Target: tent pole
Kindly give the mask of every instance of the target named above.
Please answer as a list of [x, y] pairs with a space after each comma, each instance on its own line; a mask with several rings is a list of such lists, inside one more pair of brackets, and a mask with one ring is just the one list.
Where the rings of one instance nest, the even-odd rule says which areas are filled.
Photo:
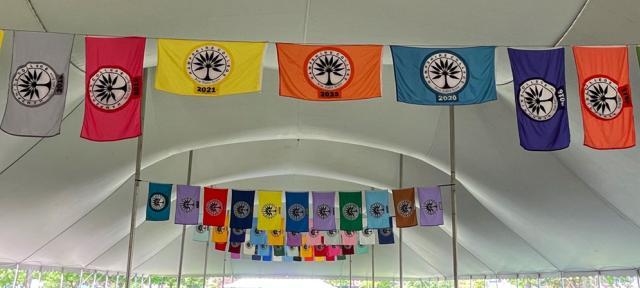
[[96, 284], [97, 276], [97, 271], [94, 271], [93, 279], [92, 284], [92, 286], [90, 287], [95, 288]]
[[[209, 249], [209, 239], [207, 239], [205, 248], [205, 252], [203, 278], [203, 288], [206, 288], [207, 273], [207, 269]], [[209, 231], [209, 228], [207, 228], [207, 231]], [[207, 236], [210, 237], [210, 236], [211, 235]]]
[[64, 267], [61, 268], [61, 272], [60, 276], [61, 274], [60, 280], [59, 287], [62, 288], [64, 283]]
[[125, 288], [129, 288], [134, 248], [134, 242], [137, 213], [137, 198], [140, 188], [140, 176], [142, 155], [144, 122], [145, 113], [146, 91], [146, 86], [149, 82], [149, 73], [148, 69], [144, 74], [144, 79], [142, 87], [141, 112], [140, 124], [141, 126], [141, 133], [137, 140], [137, 145], [135, 169], [134, 180], [134, 185], [131, 214], [128, 248], [127, 262], [126, 277]]
[[12, 287], [15, 288], [17, 283], [18, 274], [19, 270], [19, 264], [16, 264], [16, 266], [12, 283]]
[[108, 271], [105, 271], [105, 275], [104, 288], [108, 288], [108, 281], [109, 277], [108, 275]]
[[222, 279], [221, 288], [224, 288], [225, 286], [226, 267], [226, 257], [227, 253], [225, 250], [223, 257], [223, 270]]
[[[186, 225], [182, 225], [181, 244], [179, 260], [178, 274], [177, 283], [177, 288], [181, 288], [181, 281], [183, 264], [184, 250], [186, 230]], [[193, 150], [190, 150], [189, 153], [188, 160], [187, 181], [187, 185], [190, 185], [191, 183], [192, 166], [193, 160]]]
[[118, 272], [116, 275], [115, 286], [115, 288], [119, 288], [119, 278], [120, 276]]
[[84, 270], [82, 269], [80, 270], [79, 279], [78, 288], [82, 287], [83, 282], [83, 278]]
[[456, 204], [456, 187], [455, 185], [456, 181], [455, 158], [455, 120], [454, 107], [452, 104], [449, 108], [449, 121], [450, 143], [450, 168], [451, 206], [452, 228], [452, 250], [453, 266], [454, 288], [458, 288], [458, 279], [457, 244], [457, 232], [456, 219], [457, 215]]
[[374, 253], [374, 249], [375, 245], [371, 245], [371, 272], [372, 284], [372, 288], [375, 288], [375, 263], [374, 258], [375, 260]]
[[352, 255], [349, 255], [349, 288], [353, 287], [352, 269]]
[[[402, 253], [403, 237], [403, 233], [402, 228], [398, 228], [399, 232], [399, 238], [398, 236], [399, 242], [399, 288], [403, 288], [403, 257]], [[402, 190], [403, 184], [403, 166], [404, 155], [400, 153], [399, 164], [399, 184], [398, 188]], [[397, 215], [396, 217], [396, 222], [397, 220]]]

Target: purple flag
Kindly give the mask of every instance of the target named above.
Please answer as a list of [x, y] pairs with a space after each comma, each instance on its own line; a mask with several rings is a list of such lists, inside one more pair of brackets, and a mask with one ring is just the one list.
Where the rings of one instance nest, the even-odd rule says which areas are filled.
[[200, 188], [199, 186], [177, 185], [176, 211], [175, 216], [175, 224], [193, 225], [197, 225], [199, 221], [199, 210]]
[[421, 226], [434, 226], [443, 225], [444, 222], [443, 217], [443, 212], [441, 194], [440, 188], [436, 186], [437, 187], [423, 187], [417, 188], [419, 201], [420, 205], [420, 209], [419, 218]]
[[514, 82], [516, 114], [518, 125], [520, 144], [524, 149], [534, 151], [550, 151], [563, 149], [569, 146], [570, 140], [566, 99], [564, 53], [564, 48], [557, 48], [545, 50], [524, 50], [508, 48]]
[[289, 246], [301, 246], [302, 244], [302, 234], [298, 232], [287, 232], [286, 245]]
[[313, 229], [320, 231], [327, 231], [336, 229], [335, 215], [335, 192], [312, 192], [313, 206]]

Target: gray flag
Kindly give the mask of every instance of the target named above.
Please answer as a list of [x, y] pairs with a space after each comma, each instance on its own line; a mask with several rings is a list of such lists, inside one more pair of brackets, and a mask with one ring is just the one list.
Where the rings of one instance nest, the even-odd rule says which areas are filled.
[[14, 32], [12, 66], [10, 76], [7, 102], [4, 116], [0, 125], [0, 129], [10, 134], [18, 136], [51, 137], [59, 134], [65, 105], [69, 65], [74, 36], [69, 34], [30, 32]]

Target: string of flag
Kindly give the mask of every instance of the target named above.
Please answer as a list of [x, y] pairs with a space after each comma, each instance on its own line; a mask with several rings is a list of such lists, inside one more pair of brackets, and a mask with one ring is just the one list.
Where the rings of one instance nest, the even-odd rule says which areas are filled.
[[[156, 183], [149, 182], [146, 221], [170, 221], [171, 207], [175, 209], [174, 224], [195, 226], [193, 240], [214, 243], [213, 249], [232, 253], [232, 259], [242, 258], [240, 254], [251, 255], [254, 260], [270, 261], [271, 257], [289, 256], [291, 261], [334, 261], [339, 256], [368, 253], [368, 246], [394, 244], [393, 227], [406, 228], [417, 226], [439, 226], [444, 224], [444, 214], [440, 186], [407, 188], [391, 190], [374, 189], [366, 191], [337, 192], [333, 191], [296, 192], [265, 190], [245, 190]], [[174, 185], [176, 196], [175, 205], [170, 202]], [[391, 217], [390, 208], [396, 213]]]
[[[59, 134], [67, 90], [73, 35], [57, 33], [14, 31], [13, 36], [13, 51], [7, 103], [0, 129], [11, 135], [30, 137], [51, 137]], [[146, 37], [98, 37], [86, 36], [85, 106], [81, 137], [93, 141], [115, 141], [140, 136], [141, 111], [143, 63]], [[497, 100], [495, 74], [495, 47], [429, 48], [391, 45], [397, 102], [418, 105], [468, 105]], [[267, 42], [246, 42], [158, 39], [155, 89], [178, 95], [201, 96], [218, 96], [258, 92], [262, 84], [262, 62]], [[317, 45], [276, 43], [278, 59], [279, 92], [281, 96], [313, 101], [343, 101], [381, 98], [381, 69], [382, 45]], [[629, 74], [628, 51], [627, 46], [574, 46], [573, 53], [578, 75], [578, 97], [580, 101], [585, 145], [595, 149], [622, 149], [635, 146], [635, 131]], [[573, 91], [566, 91], [564, 47], [539, 50], [508, 48], [512, 71], [520, 146], [531, 151], [552, 151], [567, 148], [570, 144], [567, 104]]]

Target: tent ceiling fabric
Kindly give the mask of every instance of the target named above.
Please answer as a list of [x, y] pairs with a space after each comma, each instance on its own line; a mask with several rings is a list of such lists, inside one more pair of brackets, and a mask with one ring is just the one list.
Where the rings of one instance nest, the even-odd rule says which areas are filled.
[[[193, 181], [199, 185], [302, 190], [358, 190], [370, 187], [391, 188], [398, 186], [399, 153], [404, 154], [404, 186], [431, 185], [448, 182], [449, 156], [447, 108], [414, 106], [395, 102], [392, 63], [385, 52], [382, 99], [339, 103], [311, 103], [278, 96], [276, 61], [273, 46], [267, 50], [262, 93], [213, 99], [175, 96], [153, 90], [155, 41], [149, 41], [145, 65], [149, 75], [142, 178], [158, 182], [185, 183], [188, 150], [195, 150]], [[460, 183], [458, 202], [460, 275], [480, 275], [627, 268], [639, 266], [640, 214], [635, 203], [639, 203], [640, 148], [617, 151], [594, 151], [580, 145], [582, 134], [574, 66], [569, 48], [566, 52], [570, 123], [573, 143], [567, 150], [550, 153], [527, 153], [518, 146], [512, 85], [499, 85], [499, 102], [456, 108], [457, 166]], [[119, 271], [125, 270], [136, 140], [94, 144], [79, 138], [83, 109], [83, 71], [72, 68], [61, 136], [43, 140], [0, 135], [0, 261]], [[640, 2], [629, 0], [617, 1], [614, 10], [606, 0], [591, 0], [573, 26], [567, 31], [585, 1], [411, 1], [393, 2], [377, 0], [337, 1], [310, 1], [306, 42], [460, 45], [553, 45], [566, 33], [561, 45], [639, 43]], [[76, 33], [235, 40], [304, 41], [307, 1], [190, 1], [190, 5], [168, 0], [123, 1], [30, 0], [48, 31]], [[404, 229], [405, 277], [452, 276], [450, 211], [446, 208], [445, 225], [439, 228]], [[139, 273], [176, 274], [180, 227], [170, 223], [143, 222], [146, 188], [139, 194], [134, 266]], [[340, 277], [348, 274], [345, 262], [292, 264], [229, 261], [226, 270], [237, 275], [287, 275]], [[0, 12], [0, 28], [38, 30], [42, 29], [26, 0], [7, 0]], [[376, 248], [376, 275], [397, 278], [397, 244]], [[204, 247], [187, 236], [184, 272], [195, 275], [201, 274]], [[499, 48], [497, 62], [498, 82], [509, 82], [511, 73], [504, 48]], [[11, 56], [11, 39], [7, 36], [0, 57], [0, 75], [8, 75]], [[354, 258], [355, 277], [369, 277], [370, 257], [358, 256]], [[84, 60], [83, 37], [77, 37], [72, 61], [82, 69]], [[209, 273], [222, 274], [221, 253], [211, 251]], [[640, 87], [636, 55], [630, 54], [632, 87]], [[7, 77], [0, 77], [0, 91], [7, 91]], [[444, 190], [444, 207], [449, 207], [449, 194]], [[2, 109], [7, 98], [0, 97]]]

